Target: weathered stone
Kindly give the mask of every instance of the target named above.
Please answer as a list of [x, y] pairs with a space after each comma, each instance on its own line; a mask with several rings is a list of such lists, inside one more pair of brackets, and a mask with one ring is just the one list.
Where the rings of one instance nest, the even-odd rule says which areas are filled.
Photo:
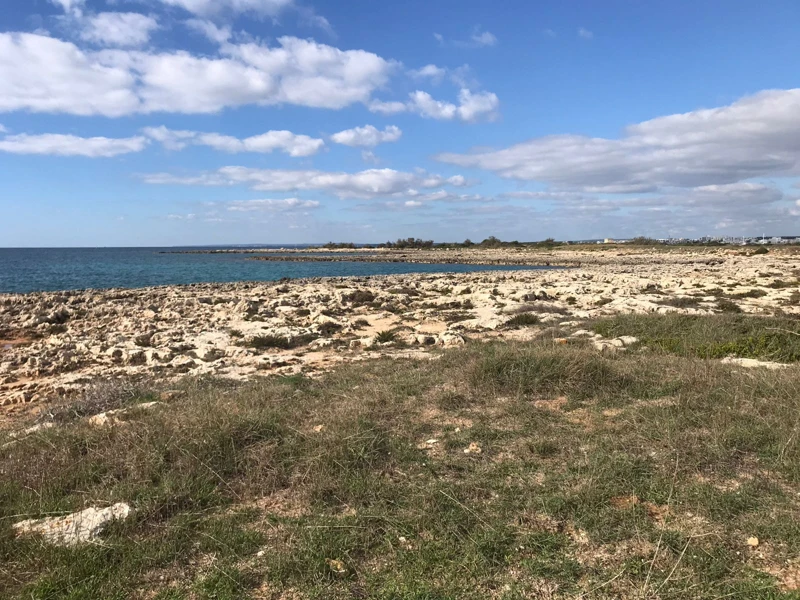
[[54, 517], [35, 520], [31, 519], [16, 523], [13, 526], [18, 536], [39, 535], [46, 541], [54, 545], [67, 546], [72, 546], [91, 541], [97, 538], [109, 522], [127, 518], [131, 512], [131, 507], [124, 503], [117, 503], [112, 506], [100, 509], [93, 507], [62, 517]]

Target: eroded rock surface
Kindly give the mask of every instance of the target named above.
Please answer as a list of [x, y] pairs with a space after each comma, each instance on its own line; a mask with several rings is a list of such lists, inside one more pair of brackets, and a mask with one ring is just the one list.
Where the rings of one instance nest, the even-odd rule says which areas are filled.
[[[439, 348], [461, 345], [467, 338], [504, 337], [527, 339], [527, 329], [509, 330], [505, 325], [513, 316], [532, 311], [542, 324], [577, 323], [584, 319], [621, 313], [674, 312], [700, 314], [720, 311], [724, 300], [749, 313], [800, 312], [800, 293], [797, 286], [800, 258], [786, 252], [746, 257], [740, 249], [718, 249], [693, 252], [600, 251], [535, 253], [514, 250], [464, 251], [446, 256], [464, 262], [515, 262], [573, 264], [573, 268], [554, 270], [489, 271], [465, 274], [419, 274], [227, 284], [206, 284], [125, 290], [79, 291], [0, 296], [0, 406], [27, 403], [72, 394], [96, 379], [148, 374], [168, 379], [186, 375], [211, 374], [239, 379], [269, 373], [323, 372], [341, 362], [382, 355], [428, 356]], [[604, 349], [628, 347], [633, 341], [622, 338], [596, 341]]]

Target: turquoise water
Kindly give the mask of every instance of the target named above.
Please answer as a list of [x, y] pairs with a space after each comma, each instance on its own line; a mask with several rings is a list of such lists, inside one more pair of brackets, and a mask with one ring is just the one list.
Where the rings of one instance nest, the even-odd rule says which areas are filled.
[[471, 272], [485, 270], [508, 270], [546, 267], [507, 267], [474, 265], [340, 262], [284, 262], [247, 260], [249, 254], [188, 254], [174, 253], [181, 248], [13, 249], [0, 249], [0, 292], [20, 293], [95, 288], [133, 288], [150, 286], [217, 282], [270, 281], [286, 278], [300, 278], [443, 272]]

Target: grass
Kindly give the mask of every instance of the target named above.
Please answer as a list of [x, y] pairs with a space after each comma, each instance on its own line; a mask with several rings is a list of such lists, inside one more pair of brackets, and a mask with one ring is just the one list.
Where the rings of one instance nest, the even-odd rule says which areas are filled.
[[697, 308], [702, 307], [702, 300], [695, 297], [684, 296], [682, 297], [670, 297], [658, 302], [661, 305], [679, 308]]
[[384, 330], [377, 333], [376, 338], [376, 342], [381, 343], [386, 343], [393, 342], [397, 340], [397, 333], [392, 330]]
[[[698, 358], [702, 338], [713, 344], [781, 333], [771, 327], [791, 328], [795, 322], [730, 315], [695, 317], [665, 315], [601, 321], [594, 328], [610, 334], [632, 334], [648, 340], [649, 352], [607, 355], [579, 345], [554, 345], [550, 342], [472, 344], [429, 361], [383, 359], [344, 366], [315, 381], [301, 376], [240, 382], [188, 378], [170, 399], [116, 427], [94, 428], [77, 418], [0, 450], [0, 597], [33, 599], [88, 598], [224, 599], [257, 598], [501, 599], [543, 598], [646, 599], [793, 598], [795, 568], [789, 560], [800, 554], [800, 437], [800, 371], [746, 371]], [[135, 508], [132, 518], [109, 527], [100, 543], [69, 549], [50, 547], [35, 539], [14, 539], [8, 525], [22, 518], [56, 514], [125, 500]], [[153, 397], [147, 386], [127, 387], [118, 401], [129, 405]], [[680, 339], [676, 349], [655, 353], [655, 340]], [[755, 551], [745, 543], [750, 535], [761, 540]]]
[[540, 323], [540, 318], [535, 314], [529, 312], [525, 312], [516, 315], [505, 322], [505, 326], [511, 328], [516, 328], [536, 325]]
[[306, 345], [318, 337], [313, 334], [305, 334], [296, 336], [285, 336], [265, 335], [255, 336], [244, 341], [243, 346], [260, 350], [271, 349], [280, 349], [285, 350], [294, 349]]
[[731, 356], [783, 362], [800, 362], [800, 320], [787, 317], [760, 317], [735, 314], [721, 314], [710, 316], [678, 315], [624, 315], [595, 323], [593, 330], [607, 337], [630, 335], [638, 338], [645, 345], [651, 349], [682, 356], [715, 359]]
[[719, 298], [716, 304], [718, 310], [723, 313], [741, 313], [743, 312], [740, 306], [734, 302], [726, 298]]

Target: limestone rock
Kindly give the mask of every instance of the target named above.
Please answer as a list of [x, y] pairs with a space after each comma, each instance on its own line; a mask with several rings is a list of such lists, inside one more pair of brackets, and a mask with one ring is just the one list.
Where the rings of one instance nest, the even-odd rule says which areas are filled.
[[96, 539], [109, 522], [120, 519], [125, 519], [131, 514], [131, 507], [125, 503], [117, 503], [112, 506], [100, 509], [93, 507], [62, 517], [56, 517], [34, 520], [27, 520], [13, 524], [18, 536], [35, 535], [41, 535], [45, 541], [55, 545], [64, 546], [73, 546]]

